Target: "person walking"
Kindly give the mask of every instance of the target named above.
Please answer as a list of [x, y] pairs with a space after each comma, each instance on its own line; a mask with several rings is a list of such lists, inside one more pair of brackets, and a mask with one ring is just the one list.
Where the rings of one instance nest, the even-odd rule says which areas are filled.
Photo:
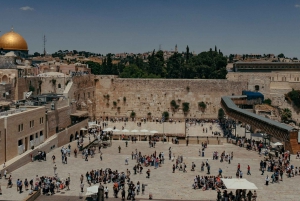
[[84, 187], [84, 183], [82, 181], [80, 185], [81, 191], [81, 193], [85, 191], [83, 191]]
[[250, 166], [248, 164], [247, 171], [247, 175], [251, 175], [250, 170]]
[[121, 147], [120, 146], [118, 147], [119, 153], [121, 153]]
[[102, 152], [100, 152], [100, 159], [102, 162]]
[[54, 170], [54, 175], [56, 175], [57, 168], [56, 164], [53, 168]]
[[265, 180], [266, 182], [265, 186], [266, 184], [268, 187], [269, 182], [270, 178], [269, 180], [268, 174]]
[[53, 163], [55, 163], [55, 155], [52, 156]]
[[107, 185], [104, 190], [105, 196], [107, 199], [108, 197], [108, 195], [109, 191], [107, 187]]

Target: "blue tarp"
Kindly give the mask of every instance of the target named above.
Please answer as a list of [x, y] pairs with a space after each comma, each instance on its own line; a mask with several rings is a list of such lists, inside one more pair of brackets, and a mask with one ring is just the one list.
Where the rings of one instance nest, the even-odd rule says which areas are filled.
[[259, 92], [246, 91], [242, 91], [242, 95], [246, 95], [247, 96], [247, 100], [260, 99], [263, 101], [264, 101], [264, 95]]

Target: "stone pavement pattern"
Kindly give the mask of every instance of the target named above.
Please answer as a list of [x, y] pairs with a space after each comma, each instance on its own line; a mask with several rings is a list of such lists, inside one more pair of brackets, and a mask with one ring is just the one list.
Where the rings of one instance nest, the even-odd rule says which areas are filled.
[[[251, 182], [255, 183], [259, 190], [257, 192], [258, 196], [258, 200], [299, 200], [298, 195], [298, 184], [300, 180], [300, 176], [289, 178], [285, 176], [282, 182], [265, 186], [265, 179], [266, 175], [272, 175], [266, 171], [263, 177], [259, 171], [259, 163], [262, 158], [255, 152], [229, 144], [219, 145], [209, 145], [205, 152], [205, 157], [198, 157], [199, 145], [191, 145], [187, 146], [184, 144], [176, 145], [160, 142], [156, 144], [156, 148], [149, 148], [148, 143], [146, 142], [129, 143], [126, 149], [124, 141], [113, 141], [112, 147], [102, 149], [103, 155], [103, 161], [100, 161], [98, 152], [94, 158], [89, 158], [88, 162], [84, 161], [80, 154], [77, 159], [72, 155], [68, 160], [68, 164], [61, 164], [61, 160], [60, 148], [55, 149], [47, 155], [47, 161], [37, 162], [30, 163], [12, 172], [13, 184], [15, 185], [10, 189], [6, 189], [7, 180], [1, 179], [2, 193], [0, 200], [21, 200], [27, 196], [27, 191], [21, 194], [17, 193], [15, 183], [18, 178], [23, 180], [28, 179], [35, 178], [35, 175], [40, 175], [51, 176], [54, 174], [51, 156], [55, 154], [58, 175], [62, 178], [66, 178], [69, 172], [71, 178], [70, 191], [61, 190], [62, 192], [52, 196], [54, 199], [57, 195], [66, 197], [71, 196], [78, 197], [80, 189], [79, 182], [80, 175], [85, 173], [93, 169], [104, 169], [108, 167], [114, 170], [124, 171], [128, 168], [131, 172], [131, 180], [135, 183], [139, 181], [148, 185], [146, 188], [145, 195], [138, 195], [137, 198], [142, 199], [148, 199], [149, 192], [153, 193], [154, 200], [166, 199], [173, 200], [216, 200], [217, 191], [211, 191], [193, 190], [192, 185], [195, 175], [206, 175], [206, 168], [204, 172], [200, 172], [200, 165], [202, 161], [209, 160], [211, 167], [211, 175], [217, 175], [220, 167], [223, 169], [223, 176], [230, 176], [235, 177], [236, 168], [239, 162], [241, 165], [241, 169], [244, 173], [244, 177]], [[164, 152], [166, 160], [162, 166], [157, 169], [150, 167], [151, 173], [151, 178], [146, 180], [146, 174], [141, 174], [133, 175], [133, 167], [136, 162], [131, 160], [131, 152], [137, 149], [144, 154], [151, 154], [156, 150], [157, 153]], [[187, 164], [187, 174], [176, 170], [176, 173], [172, 173], [172, 162], [168, 160], [168, 148], [171, 147], [176, 156], [183, 155], [184, 160]], [[227, 152], [233, 151], [235, 157], [230, 164], [224, 162], [222, 163], [218, 160], [212, 160], [212, 155], [213, 151], [221, 152], [225, 150]], [[292, 164], [296, 167], [300, 167], [300, 160], [296, 160], [295, 156], [291, 156]], [[189, 171], [193, 161], [197, 165], [194, 172]], [[248, 163], [251, 167], [251, 176], [246, 175]], [[109, 196], [112, 197], [112, 184], [107, 184], [110, 191]], [[128, 167], [124, 161], [126, 157], [130, 158]], [[71, 142], [72, 150], [75, 148], [76, 142]], [[119, 144], [122, 149], [120, 155], [118, 151]], [[88, 186], [85, 182], [85, 191]]]

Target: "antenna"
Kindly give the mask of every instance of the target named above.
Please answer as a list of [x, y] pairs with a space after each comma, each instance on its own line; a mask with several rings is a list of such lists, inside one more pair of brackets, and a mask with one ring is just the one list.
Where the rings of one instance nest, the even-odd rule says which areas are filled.
[[159, 50], [162, 50], [161, 46], [163, 45], [159, 44]]
[[46, 47], [45, 49], [46, 45], [46, 40], [47, 42], [45, 34], [43, 38], [44, 52], [44, 58], [46, 55]]

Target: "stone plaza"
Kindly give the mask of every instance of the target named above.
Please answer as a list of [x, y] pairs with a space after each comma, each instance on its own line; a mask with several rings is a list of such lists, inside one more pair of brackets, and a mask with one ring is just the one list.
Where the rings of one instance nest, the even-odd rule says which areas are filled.
[[[79, 199], [80, 189], [80, 175], [92, 170], [110, 168], [124, 173], [128, 168], [131, 172], [131, 181], [147, 184], [144, 195], [136, 195], [137, 200], [144, 200], [148, 199], [149, 193], [153, 194], [153, 200], [216, 200], [217, 196], [217, 191], [213, 190], [202, 191], [201, 189], [194, 190], [192, 187], [193, 181], [196, 175], [205, 176], [208, 170], [200, 171], [200, 164], [208, 159], [211, 169], [211, 176], [217, 176], [220, 167], [223, 171], [223, 176], [235, 178], [238, 163], [240, 163], [245, 178], [257, 186], [257, 200], [299, 200], [298, 195], [298, 188], [297, 184], [300, 179], [299, 175], [289, 178], [284, 174], [283, 181], [265, 186], [265, 179], [267, 175], [271, 176], [271, 172], [265, 172], [263, 176], [259, 170], [259, 162], [264, 159], [264, 156], [259, 156], [258, 152], [252, 151], [248, 151], [244, 148], [231, 144], [225, 142], [221, 145], [212, 145], [208, 144], [204, 157], [199, 156], [199, 148], [201, 148], [201, 144], [189, 144], [188, 146], [184, 143], [177, 145], [167, 142], [157, 142], [155, 148], [150, 148], [147, 141], [139, 141], [135, 143], [129, 142], [126, 148], [125, 141], [117, 140], [113, 140], [111, 147], [101, 149], [103, 154], [103, 160], [100, 161], [98, 150], [94, 157], [86, 161], [81, 156], [80, 152], [77, 158], [74, 157], [73, 151], [76, 146], [76, 141], [71, 142], [71, 157], [68, 158], [68, 164], [63, 164], [61, 160], [60, 146], [47, 154], [47, 161], [36, 162], [31, 162], [24, 166], [7, 174], [12, 175], [13, 187], [6, 189], [7, 180], [1, 179], [2, 194], [0, 200], [23, 200], [29, 193], [25, 191], [22, 193], [17, 192], [16, 183], [16, 179], [26, 180], [35, 179], [36, 175], [41, 176], [54, 176], [53, 163], [51, 158], [52, 154], [56, 156], [57, 173], [60, 178], [67, 178], [70, 174], [70, 190], [62, 190], [51, 197], [52, 199], [67, 200], [71, 197]], [[150, 179], [147, 178], [145, 173], [148, 167], [144, 167], [144, 173], [134, 175], [132, 170], [137, 161], [131, 159], [131, 153], [136, 149], [142, 152], [143, 155], [164, 152], [165, 158], [165, 163], [160, 167], [155, 170], [153, 166], [149, 166], [151, 173]], [[176, 162], [172, 162], [168, 157], [168, 151], [170, 147], [175, 156], [183, 156], [183, 160], [187, 165], [187, 174], [177, 170], [172, 174], [172, 165]], [[229, 153], [233, 152], [233, 159], [230, 164], [216, 160], [212, 160], [214, 150], [221, 154], [224, 151]], [[296, 159], [295, 155], [291, 155], [291, 163], [296, 167], [300, 167], [300, 159]], [[112, 182], [103, 186], [108, 186], [109, 190], [109, 198], [113, 197]], [[192, 162], [196, 163], [196, 171], [190, 171]], [[43, 197], [49, 201], [50, 196], [41, 195], [38, 199], [43, 201]], [[88, 185], [84, 178], [84, 191], [83, 195], [85, 195]], [[247, 165], [250, 165], [252, 175], [247, 175]], [[118, 127], [118, 123], [109, 123], [110, 128], [114, 126]], [[84, 139], [84, 144], [88, 144], [88, 134]], [[125, 165], [125, 159], [129, 157], [129, 165]], [[121, 153], [118, 153], [118, 146], [121, 146]], [[131, 125], [133, 129], [134, 122], [131, 122]], [[210, 124], [204, 126], [208, 127]]]

